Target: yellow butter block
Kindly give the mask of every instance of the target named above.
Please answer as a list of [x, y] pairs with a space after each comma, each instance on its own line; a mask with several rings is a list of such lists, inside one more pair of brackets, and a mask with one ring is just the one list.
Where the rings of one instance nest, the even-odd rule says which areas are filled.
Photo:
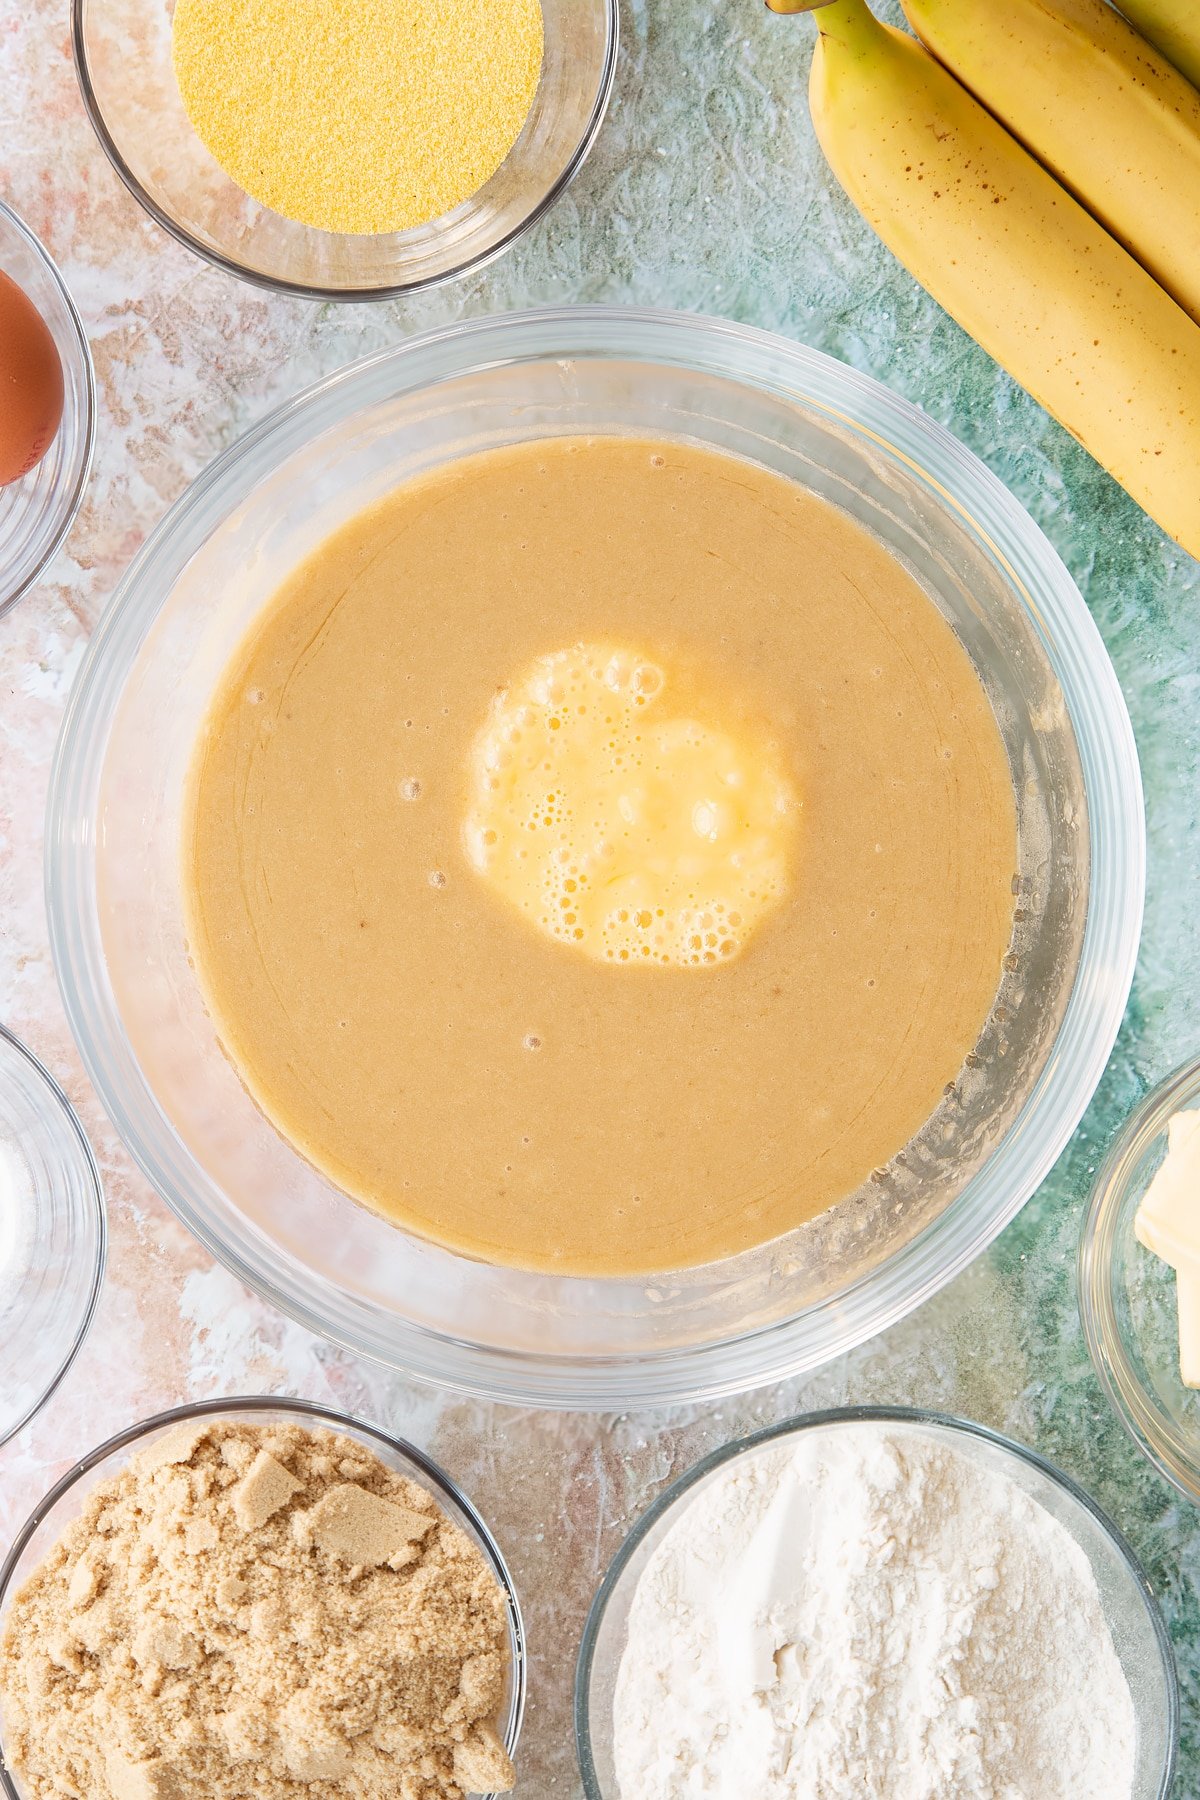
[[1149, 1250], [1175, 1269], [1178, 1313], [1181, 1378], [1186, 1386], [1200, 1388], [1200, 1109], [1176, 1112], [1168, 1122], [1168, 1149], [1139, 1206], [1134, 1222], [1135, 1237]]
[[1200, 1389], [1200, 1266], [1186, 1265], [1176, 1270], [1176, 1281], [1181, 1379], [1186, 1387]]

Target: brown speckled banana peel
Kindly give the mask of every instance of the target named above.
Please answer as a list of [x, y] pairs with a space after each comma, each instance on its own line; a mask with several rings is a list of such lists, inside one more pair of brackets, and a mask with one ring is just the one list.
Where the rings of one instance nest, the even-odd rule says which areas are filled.
[[1200, 93], [1105, 0], [929, 0], [903, 0], [905, 16], [926, 47], [1117, 237], [1194, 320], [1200, 321]]
[[815, 15], [820, 34], [812, 67], [810, 98], [816, 132], [838, 180], [883, 240], [937, 301], [1088, 449], [1167, 532], [1194, 556], [1200, 556], [1200, 329], [1137, 263], [921, 45], [875, 20], [861, 0], [837, 0]]
[[1147, 40], [1155, 45], [1196, 87], [1200, 89], [1200, 0], [1120, 0], [1120, 9]]

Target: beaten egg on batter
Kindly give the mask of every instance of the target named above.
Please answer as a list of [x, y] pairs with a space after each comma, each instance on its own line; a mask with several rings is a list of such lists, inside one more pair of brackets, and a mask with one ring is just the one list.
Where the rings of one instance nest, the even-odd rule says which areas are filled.
[[724, 454], [664, 440], [552, 439], [466, 457], [407, 483], [338, 530], [290, 575], [233, 657], [212, 704], [191, 771], [183, 841], [188, 942], [216, 1029], [253, 1099], [296, 1148], [341, 1188], [411, 1231], [488, 1261], [567, 1274], [632, 1275], [700, 1264], [754, 1247], [832, 1206], [897, 1153], [929, 1118], [975, 1044], [993, 1004], [1011, 931], [1017, 849], [1014, 793], [999, 729], [969, 657], [931, 599], [899, 563], [852, 520], [782, 476]]
[[612, 962], [647, 959], [669, 966], [702, 967], [737, 953], [756, 923], [786, 892], [796, 796], [774, 744], [752, 742], [673, 710], [679, 678], [624, 646], [580, 644], [538, 659], [521, 681], [497, 694], [470, 758], [465, 846], [472, 865], [542, 930], [579, 951]]

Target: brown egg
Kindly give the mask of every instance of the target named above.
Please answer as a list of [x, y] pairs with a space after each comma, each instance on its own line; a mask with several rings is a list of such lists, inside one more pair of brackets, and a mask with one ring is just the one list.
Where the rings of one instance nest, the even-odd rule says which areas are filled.
[[0, 271], [0, 486], [19, 480], [39, 462], [55, 439], [63, 411], [64, 387], [61, 361], [50, 331], [28, 297], [7, 275]]

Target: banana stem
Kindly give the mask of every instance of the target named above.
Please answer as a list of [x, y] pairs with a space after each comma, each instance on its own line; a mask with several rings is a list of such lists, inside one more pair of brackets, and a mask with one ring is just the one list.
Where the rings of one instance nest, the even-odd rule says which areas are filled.
[[831, 32], [852, 42], [857, 38], [861, 40], [878, 29], [878, 22], [863, 0], [766, 0], [767, 7], [773, 12], [783, 15], [819, 11], [817, 22], [820, 31], [827, 34]]

